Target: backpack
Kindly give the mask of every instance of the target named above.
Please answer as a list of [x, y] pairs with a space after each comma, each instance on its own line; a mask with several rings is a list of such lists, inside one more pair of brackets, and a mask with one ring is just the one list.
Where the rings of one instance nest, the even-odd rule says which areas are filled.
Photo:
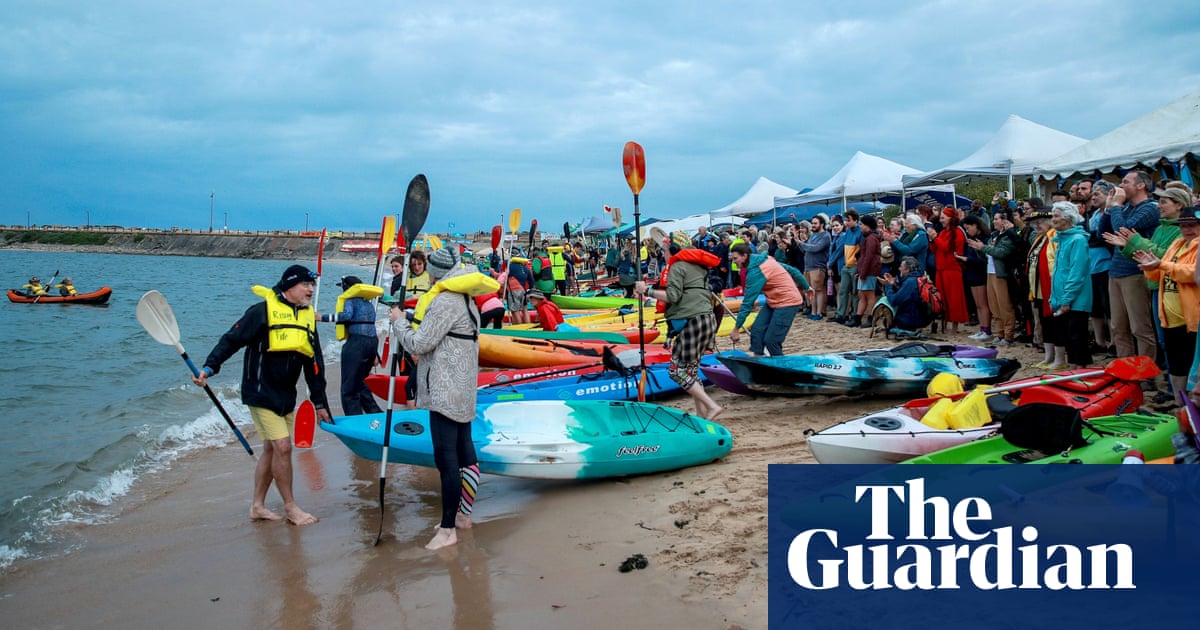
[[1048, 454], [1063, 453], [1077, 447], [1086, 446], [1089, 442], [1083, 435], [1084, 425], [1098, 435], [1111, 435], [1111, 433], [1097, 429], [1083, 419], [1078, 409], [1062, 405], [1047, 403], [1028, 403], [1017, 407], [1001, 420], [1000, 434], [1007, 441], [1015, 446]]
[[945, 305], [943, 297], [938, 290], [933, 282], [924, 276], [918, 279], [918, 288], [922, 302], [931, 316], [936, 319], [940, 319], [944, 317], [945, 311]]

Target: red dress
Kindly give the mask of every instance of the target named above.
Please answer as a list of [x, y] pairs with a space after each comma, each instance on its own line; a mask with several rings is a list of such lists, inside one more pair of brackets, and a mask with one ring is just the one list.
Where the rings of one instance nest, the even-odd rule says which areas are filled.
[[[969, 319], [961, 264], [954, 255], [964, 255], [965, 249], [966, 235], [959, 226], [942, 230], [934, 240], [929, 243], [935, 255], [935, 284], [942, 296], [946, 306], [945, 320], [952, 323], [967, 323]], [[950, 243], [953, 235], [954, 243]]]

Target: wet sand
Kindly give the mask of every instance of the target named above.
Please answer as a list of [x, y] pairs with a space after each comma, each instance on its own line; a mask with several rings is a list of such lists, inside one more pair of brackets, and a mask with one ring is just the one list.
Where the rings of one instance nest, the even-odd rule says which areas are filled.
[[[895, 403], [885, 399], [746, 397], [709, 388], [726, 411], [719, 420], [735, 435], [735, 449], [721, 462], [668, 473], [594, 482], [541, 482], [484, 476], [476, 509], [477, 527], [460, 533], [460, 545], [435, 553], [424, 549], [439, 513], [435, 471], [396, 465], [389, 466], [384, 542], [372, 547], [379, 524], [378, 463], [359, 460], [328, 434], [318, 431], [315, 449], [297, 452], [295, 490], [301, 506], [322, 520], [306, 527], [247, 521], [253, 461], [235, 443], [179, 461], [170, 472], [141, 482], [122, 502], [115, 522], [68, 532], [78, 548], [60, 557], [16, 564], [0, 578], [0, 618], [11, 628], [170, 627], [220, 628], [311, 627], [603, 628], [759, 628], [766, 627], [768, 463], [814, 463], [802, 433]], [[815, 352], [891, 346], [894, 342], [868, 338], [867, 331], [800, 319], [784, 347], [789, 352]], [[1042, 359], [1029, 345], [1000, 350], [1028, 366]], [[620, 574], [620, 562], [636, 552], [648, 556], [648, 568]], [[940, 340], [965, 343], [973, 327], [957, 335], [939, 335]], [[690, 398], [678, 397], [664, 403], [692, 411]], [[267, 506], [282, 510], [273, 491]], [[728, 339], [718, 339], [719, 349], [729, 349]], [[1035, 374], [1023, 368], [1017, 378]]]

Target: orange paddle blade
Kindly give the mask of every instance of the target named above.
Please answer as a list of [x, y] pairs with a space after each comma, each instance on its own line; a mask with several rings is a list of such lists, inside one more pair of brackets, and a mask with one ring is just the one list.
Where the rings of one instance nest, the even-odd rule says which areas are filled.
[[646, 173], [644, 149], [637, 143], [630, 141], [625, 144], [622, 161], [625, 177], [634, 195], [638, 195], [644, 186]]
[[295, 413], [295, 426], [294, 443], [297, 448], [311, 448], [313, 443], [316, 422], [315, 407], [311, 401], [305, 399]]
[[1115, 359], [1103, 370], [1108, 374], [1116, 378], [1124, 380], [1144, 380], [1158, 376], [1162, 372], [1150, 357], [1139, 355]]

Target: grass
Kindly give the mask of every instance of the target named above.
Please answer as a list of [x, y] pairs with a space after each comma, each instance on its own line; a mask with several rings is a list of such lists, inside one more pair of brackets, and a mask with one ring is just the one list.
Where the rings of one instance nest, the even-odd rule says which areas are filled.
[[67, 245], [106, 245], [109, 239], [108, 235], [100, 233], [83, 231], [71, 232], [56, 232], [36, 230], [29, 230], [25, 231], [4, 231], [3, 238], [6, 243], [14, 242]]

